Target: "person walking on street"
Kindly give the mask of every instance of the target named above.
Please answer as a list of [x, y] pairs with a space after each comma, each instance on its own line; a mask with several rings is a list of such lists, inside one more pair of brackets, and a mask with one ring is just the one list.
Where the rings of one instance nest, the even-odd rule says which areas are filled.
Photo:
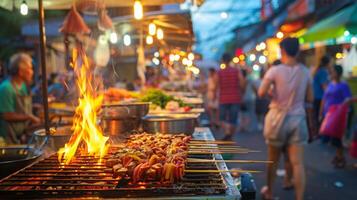
[[24, 143], [26, 139], [25, 131], [32, 126], [38, 126], [40, 123], [40, 119], [32, 114], [32, 99], [30, 95], [26, 85], [29, 85], [32, 80], [33, 73], [32, 60], [30, 56], [26, 54], [22, 53], [14, 54], [10, 59], [10, 77], [4, 81], [0, 85], [0, 100], [1, 104], [0, 109], [0, 138], [5, 141], [6, 144], [13, 144]]
[[315, 117], [316, 121], [319, 121], [319, 116], [321, 103], [324, 93], [325, 89], [326, 89], [329, 82], [329, 77], [328, 70], [330, 63], [330, 58], [326, 55], [321, 58], [319, 65], [316, 68], [312, 70], [313, 84], [314, 103], [313, 104]]
[[211, 126], [216, 127], [218, 127], [218, 120], [219, 122], [218, 115], [218, 100], [216, 99], [217, 93], [216, 95], [215, 85], [216, 83], [215, 82], [217, 74], [215, 69], [214, 68], [210, 68], [209, 70], [209, 74], [207, 82], [207, 109], [209, 116]]
[[238, 118], [239, 106], [241, 102], [244, 91], [245, 85], [245, 81], [240, 70], [231, 66], [230, 62], [232, 61], [231, 54], [225, 53], [222, 57], [223, 64], [217, 74], [215, 84], [216, 82], [216, 92], [218, 92], [219, 110], [220, 123], [225, 135], [223, 139], [228, 140], [232, 139], [236, 129]]
[[263, 187], [261, 192], [264, 199], [273, 199], [273, 185], [276, 174], [277, 165], [283, 148], [287, 148], [287, 150], [293, 173], [293, 183], [295, 190], [295, 195], [297, 200], [302, 200], [304, 196], [305, 186], [305, 171], [303, 161], [303, 154], [304, 146], [308, 141], [308, 129], [306, 119], [305, 105], [312, 107], [313, 99], [312, 83], [310, 79], [309, 72], [305, 66], [297, 62], [297, 58], [299, 51], [299, 43], [297, 38], [285, 38], [280, 44], [282, 64], [268, 70], [258, 91], [258, 95], [262, 97], [268, 94], [271, 87], [273, 86], [271, 93], [271, 102], [269, 106], [269, 111], [266, 115], [264, 129], [264, 135], [268, 148], [268, 159], [274, 163], [268, 165], [267, 174], [267, 185]]
[[[341, 80], [341, 77], [343, 73], [343, 68], [336, 64], [330, 74], [331, 80], [327, 87], [321, 103], [320, 116], [321, 119], [325, 117], [326, 114], [332, 105], [341, 105], [347, 100], [352, 97], [350, 88], [347, 83]], [[346, 162], [344, 155], [343, 150], [342, 138], [326, 136], [322, 134], [321, 139], [323, 143], [331, 142], [331, 144], [337, 148], [335, 156], [332, 161], [333, 165], [337, 168], [342, 168], [345, 166]], [[335, 135], [342, 135], [343, 137], [344, 133], [339, 133]], [[340, 122], [335, 122], [338, 123]]]

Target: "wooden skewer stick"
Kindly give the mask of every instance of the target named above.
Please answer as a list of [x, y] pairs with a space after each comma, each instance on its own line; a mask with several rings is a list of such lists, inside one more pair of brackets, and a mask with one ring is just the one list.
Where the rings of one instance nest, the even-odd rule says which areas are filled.
[[189, 147], [194, 147], [199, 148], [197, 147], [204, 148], [241, 148], [240, 146], [236, 145], [218, 145], [212, 144], [214, 145], [207, 144], [209, 145], [203, 144], [188, 144]]
[[204, 154], [202, 155], [209, 154], [246, 154], [250, 152], [246, 151], [229, 151], [231, 152], [223, 151], [214, 151], [210, 152], [206, 151], [208, 152], [198, 151], [189, 151], [188, 154]]
[[251, 150], [246, 148], [230, 147], [215, 147], [211, 148], [210, 146], [210, 148], [204, 147], [191, 147], [193, 146], [189, 147], [190, 151], [191, 149], [194, 150], [244, 150], [248, 151]]
[[272, 161], [268, 161], [252, 160], [218, 160], [202, 159], [192, 159], [190, 158], [186, 160], [191, 163], [212, 163], [212, 162], [216, 163], [220, 162], [231, 163], [269, 163], [267, 164], [273, 163]]
[[184, 170], [184, 172], [189, 173], [218, 173], [229, 172], [233, 173], [231, 172], [246, 173], [260, 173], [263, 171], [251, 170], [236, 170], [238, 169], [232, 170], [191, 170], [188, 169]]
[[195, 140], [192, 140], [191, 139], [190, 144], [237, 144], [233, 141], [213, 141], [203, 140], [199, 141]]

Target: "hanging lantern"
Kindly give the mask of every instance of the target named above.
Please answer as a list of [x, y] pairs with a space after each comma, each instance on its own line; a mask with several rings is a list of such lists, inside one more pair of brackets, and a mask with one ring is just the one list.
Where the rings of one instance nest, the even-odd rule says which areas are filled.
[[91, 31], [87, 25], [85, 23], [83, 19], [76, 9], [75, 6], [72, 6], [63, 23], [61, 28], [58, 30], [62, 33], [71, 34], [82, 33], [86, 34], [91, 32]]

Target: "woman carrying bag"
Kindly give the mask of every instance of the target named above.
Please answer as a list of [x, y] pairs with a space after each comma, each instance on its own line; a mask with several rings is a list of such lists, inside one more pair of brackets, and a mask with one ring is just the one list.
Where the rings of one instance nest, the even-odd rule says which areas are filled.
[[343, 69], [340, 65], [335, 65], [330, 75], [331, 81], [327, 87], [321, 104], [320, 118], [323, 119], [320, 129], [321, 140], [324, 144], [329, 142], [336, 147], [336, 154], [331, 163], [337, 168], [342, 168], [346, 165], [346, 161], [344, 156], [343, 149], [342, 138], [346, 129], [347, 125], [347, 116], [349, 108], [347, 104], [343, 103], [352, 96], [350, 89], [347, 83], [340, 80], [343, 73]]
[[295, 190], [295, 195], [297, 200], [302, 200], [304, 195], [305, 185], [305, 173], [303, 161], [303, 153], [304, 145], [307, 144], [309, 136], [306, 118], [305, 103], [308, 102], [308, 106], [312, 108], [313, 99], [312, 88], [312, 84], [310, 79], [309, 72], [306, 67], [298, 63], [296, 58], [299, 52], [299, 44], [297, 38], [286, 38], [280, 44], [282, 59], [281, 57], [282, 64], [268, 70], [259, 89], [258, 94], [261, 98], [268, 94], [271, 87], [273, 87], [271, 95], [272, 100], [269, 106], [269, 111], [265, 118], [264, 135], [268, 148], [268, 159], [274, 162], [268, 166], [267, 173], [267, 186], [263, 187], [261, 192], [264, 199], [273, 199], [272, 188], [276, 174], [276, 170], [280, 155], [284, 147], [287, 148], [290, 161], [292, 166], [293, 176], [293, 183]]

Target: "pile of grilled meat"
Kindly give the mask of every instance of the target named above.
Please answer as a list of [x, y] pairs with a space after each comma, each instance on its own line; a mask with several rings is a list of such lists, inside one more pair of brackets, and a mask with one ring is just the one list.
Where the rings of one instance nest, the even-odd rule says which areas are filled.
[[120, 177], [121, 179], [130, 180], [131, 183], [135, 184], [142, 181], [158, 181], [162, 183], [173, 183], [176, 181], [181, 180], [184, 174], [188, 149], [188, 144], [191, 139], [191, 136], [181, 135], [155, 134], [155, 135], [144, 133], [140, 134], [131, 135], [126, 142], [118, 146], [118, 150], [111, 154], [106, 163], [107, 166], [112, 168], [114, 177]]

